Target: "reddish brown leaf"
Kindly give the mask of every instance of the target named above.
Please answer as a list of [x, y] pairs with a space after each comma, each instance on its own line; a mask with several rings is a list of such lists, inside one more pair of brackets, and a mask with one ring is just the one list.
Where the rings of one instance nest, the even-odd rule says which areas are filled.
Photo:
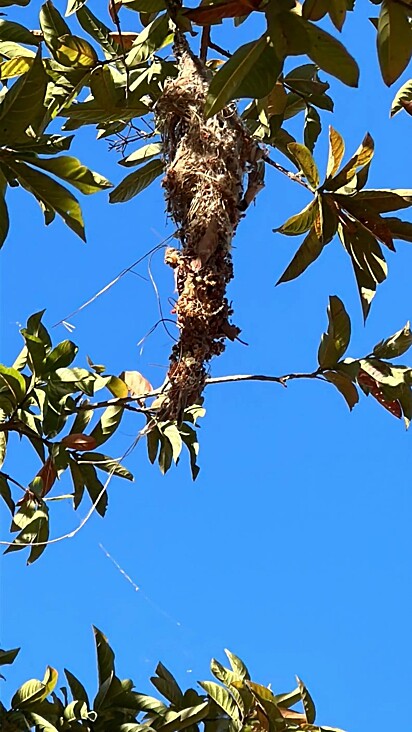
[[408, 102], [404, 101], [400, 101], [401, 104], [405, 111], [410, 115], [412, 115], [412, 102], [410, 101]]
[[57, 473], [53, 462], [50, 456], [39, 471], [36, 476], [41, 478], [43, 483], [42, 488], [41, 497], [44, 497], [51, 489], [57, 477]]
[[62, 441], [62, 445], [69, 448], [80, 452], [84, 451], [93, 450], [97, 445], [96, 440], [92, 436], [76, 433], [65, 436]]
[[402, 417], [402, 408], [399, 400], [388, 400], [383, 393], [381, 389], [378, 388], [371, 391], [371, 395], [386, 409], [394, 416], [401, 420]]
[[377, 381], [363, 370], [360, 368], [357, 378], [358, 383], [369, 391], [370, 394], [388, 411], [394, 416], [401, 420], [402, 417], [402, 408], [398, 399], [392, 400], [388, 399], [384, 394]]
[[199, 25], [208, 25], [219, 21], [224, 18], [231, 18], [245, 16], [257, 9], [260, 4], [261, 0], [227, 0], [227, 2], [223, 2], [217, 5], [209, 6], [201, 6], [197, 8], [186, 10], [183, 14], [191, 20]]
[[109, 0], [108, 9], [108, 11], [113, 22], [114, 23], [116, 24], [118, 20], [118, 13], [120, 10], [122, 6], [122, 0]]
[[359, 216], [358, 220], [385, 245], [392, 251], [396, 251], [393, 242], [393, 237], [389, 228], [384, 219], [379, 216], [373, 216], [366, 212], [364, 216]]
[[116, 43], [120, 45], [125, 51], [129, 51], [131, 48], [139, 33], [131, 32], [124, 32], [120, 33], [114, 32], [109, 33], [110, 38]]
[[138, 371], [125, 371], [120, 374], [120, 378], [125, 382], [128, 388], [130, 396], [134, 398], [137, 398], [154, 390], [149, 381]]

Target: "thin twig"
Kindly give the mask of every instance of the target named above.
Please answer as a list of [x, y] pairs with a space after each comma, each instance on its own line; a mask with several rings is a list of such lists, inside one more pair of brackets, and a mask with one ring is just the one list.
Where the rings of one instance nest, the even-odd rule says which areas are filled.
[[25, 492], [26, 492], [27, 489], [21, 484], [9, 475], [8, 474], [3, 472], [4, 471], [0, 471], [0, 476], [9, 481], [18, 487]]
[[205, 64], [207, 60], [207, 52], [210, 45], [210, 31], [211, 33], [210, 24], [203, 27], [202, 31], [200, 49], [200, 57], [201, 61]]
[[210, 49], [214, 50], [220, 54], [221, 55], [229, 59], [232, 57], [232, 54], [224, 49], [222, 47], [215, 43], [211, 41], [210, 39], [208, 44]]
[[285, 175], [290, 179], [298, 183], [305, 188], [313, 193], [313, 192], [309, 185], [299, 177], [299, 175], [293, 173], [284, 168], [283, 166], [276, 162], [271, 159], [268, 154], [263, 154], [263, 160], [270, 165], [280, 172]]
[[100, 296], [109, 290], [113, 286], [126, 274], [143, 261], [147, 257], [151, 255], [158, 250], [164, 247], [168, 240], [174, 236], [174, 233], [166, 238], [158, 245], [150, 250], [128, 267], [123, 270], [111, 281], [78, 308], [62, 319], [54, 324], [53, 328], [66, 323], [68, 319], [73, 317], [92, 303]]
[[122, 60], [125, 68], [126, 82], [125, 92], [125, 96], [126, 104], [128, 99], [129, 94], [130, 80], [130, 75], [129, 68], [127, 64], [126, 54], [120, 21], [116, 7], [115, 0], [109, 0], [110, 8], [110, 13], [118, 34], [120, 43]]

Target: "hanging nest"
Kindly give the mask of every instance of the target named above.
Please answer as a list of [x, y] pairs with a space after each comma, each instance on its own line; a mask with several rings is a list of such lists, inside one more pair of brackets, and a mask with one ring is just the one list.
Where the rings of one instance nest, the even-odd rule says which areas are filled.
[[[160, 418], [180, 421], [185, 408], [199, 402], [205, 384], [207, 363], [225, 350], [225, 338], [234, 340], [241, 331], [230, 322], [232, 310], [225, 293], [228, 284], [233, 277], [231, 245], [242, 212], [261, 187], [258, 158], [260, 153], [232, 104], [210, 119], [205, 120], [203, 112], [208, 89], [207, 75], [203, 65], [191, 52], [185, 39], [181, 37], [175, 41], [175, 53], [178, 64], [178, 76], [168, 81], [156, 107], [157, 123], [162, 135], [166, 165], [166, 172], [163, 182], [168, 211], [176, 225], [181, 248], [166, 249], [165, 261], [174, 271], [177, 295], [176, 309], [179, 338], [171, 353], [166, 392], [160, 410]], [[246, 172], [249, 176], [248, 189], [244, 195], [243, 183]]]

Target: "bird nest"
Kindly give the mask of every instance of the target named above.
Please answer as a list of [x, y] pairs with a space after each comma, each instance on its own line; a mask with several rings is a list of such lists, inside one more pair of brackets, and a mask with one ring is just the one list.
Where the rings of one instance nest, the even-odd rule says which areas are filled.
[[233, 104], [208, 120], [204, 116], [204, 107], [208, 89], [208, 82], [203, 65], [192, 54], [183, 39], [174, 46], [178, 64], [178, 76], [168, 81], [156, 107], [157, 123], [163, 139], [166, 169], [163, 185], [169, 213], [176, 224], [180, 247], [166, 249], [165, 262], [174, 270], [177, 295], [176, 310], [179, 338], [171, 353], [166, 395], [161, 408], [162, 419], [175, 419], [180, 421], [185, 408], [199, 402], [205, 383], [208, 361], [224, 351], [226, 338], [234, 340], [241, 331], [229, 321], [233, 312], [226, 296], [226, 288], [233, 275], [231, 244], [245, 204], [243, 185], [245, 173], [253, 174], [257, 148], [238, 115]]

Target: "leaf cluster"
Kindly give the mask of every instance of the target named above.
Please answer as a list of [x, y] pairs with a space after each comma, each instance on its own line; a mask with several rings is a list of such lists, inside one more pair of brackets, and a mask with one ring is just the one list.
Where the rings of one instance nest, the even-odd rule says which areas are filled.
[[293, 156], [300, 171], [307, 181], [307, 186], [314, 194], [313, 200], [299, 213], [291, 217], [275, 231], [291, 236], [307, 233], [305, 238], [278, 283], [289, 281], [299, 276], [319, 257], [325, 247], [337, 234], [351, 261], [360, 296], [365, 321], [378, 285], [387, 277], [387, 266], [381, 244], [391, 251], [395, 251], [394, 238], [412, 242], [412, 224], [395, 217], [385, 217], [381, 214], [411, 207], [412, 203], [412, 189], [364, 189], [374, 151], [373, 139], [368, 133], [358, 149], [345, 165], [340, 168], [345, 148], [343, 137], [331, 126], [329, 132], [329, 154], [325, 179], [321, 185], [319, 171], [310, 151], [307, 147], [298, 143], [288, 143], [288, 151]]
[[[163, 699], [136, 692], [132, 679], [120, 679], [116, 674], [114, 653], [105, 635], [94, 627], [98, 677], [98, 689], [92, 701], [83, 685], [73, 673], [65, 669], [66, 684], [57, 691], [58, 673], [53, 667], [47, 667], [43, 680], [32, 679], [24, 683], [13, 696], [9, 710], [0, 702], [0, 722], [4, 731], [22, 732], [33, 728], [36, 732], [51, 732], [83, 730], [92, 732], [192, 732], [293, 732], [304, 730], [339, 732], [329, 727], [320, 727], [316, 722], [316, 708], [308, 689], [298, 677], [297, 686], [291, 692], [276, 694], [268, 687], [252, 681], [245, 665], [236, 655], [227, 650], [228, 669], [213, 658], [210, 671], [217, 680], [199, 682], [200, 691], [190, 688], [183, 692], [175, 678], [161, 662], [157, 665], [155, 674], [150, 680]], [[0, 652], [0, 665], [13, 663], [20, 649]]]
[[[30, 546], [28, 564], [33, 562], [43, 553], [49, 538], [49, 501], [70, 499], [76, 511], [87, 493], [99, 516], [105, 516], [108, 501], [107, 486], [113, 475], [133, 481], [133, 476], [119, 461], [100, 452], [99, 448], [115, 434], [126, 410], [138, 411], [147, 417], [146, 431], [150, 461], [155, 462], [160, 444], [158, 462], [162, 473], [167, 472], [173, 460], [177, 464], [183, 444], [188, 448], [193, 477], [197, 476], [199, 469], [196, 461], [199, 448], [194, 423], [206, 411], [200, 407], [188, 408], [181, 425], [159, 422], [156, 418], [157, 404], [146, 406], [146, 400], [154, 389], [138, 371], [127, 371], [118, 376], [106, 374], [104, 365], [94, 365], [89, 358], [89, 369], [72, 366], [78, 350], [72, 341], [66, 339], [53, 348], [40, 312], [30, 317], [25, 328], [21, 330], [24, 346], [11, 368], [0, 364], [0, 469], [5, 462], [10, 438], [14, 433], [32, 446], [41, 462], [39, 470], [26, 486], [0, 471], [0, 494], [12, 514], [11, 532], [17, 534], [5, 552], [14, 552]], [[72, 482], [72, 492], [61, 496], [49, 496], [57, 481]], [[103, 389], [110, 395], [102, 404], [91, 402], [92, 398]], [[16, 486], [23, 494], [17, 502], [14, 497]]]

